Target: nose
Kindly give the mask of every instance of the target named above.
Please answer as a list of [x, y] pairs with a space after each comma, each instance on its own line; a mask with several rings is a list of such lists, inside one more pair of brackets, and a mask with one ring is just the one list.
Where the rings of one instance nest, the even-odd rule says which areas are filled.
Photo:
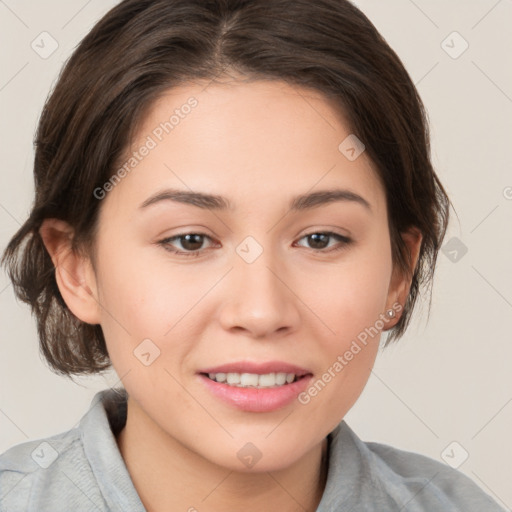
[[241, 331], [254, 338], [261, 339], [284, 335], [297, 329], [300, 321], [300, 312], [298, 308], [300, 300], [294, 286], [290, 271], [286, 269], [284, 263], [277, 258], [269, 249], [263, 251], [255, 261], [250, 262], [237, 254], [233, 258], [234, 267], [228, 275], [224, 286], [223, 303], [220, 315], [220, 319], [222, 326], [225, 330], [234, 332]]

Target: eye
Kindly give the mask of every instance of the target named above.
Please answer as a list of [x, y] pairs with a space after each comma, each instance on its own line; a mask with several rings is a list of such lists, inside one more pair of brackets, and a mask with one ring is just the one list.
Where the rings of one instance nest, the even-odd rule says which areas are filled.
[[[172, 237], [166, 238], [157, 243], [165, 248], [168, 251], [177, 254], [187, 256], [198, 256], [201, 254], [200, 250], [205, 238], [212, 240], [209, 236], [203, 233], [182, 233], [184, 234], [179, 234]], [[175, 241], [179, 241], [184, 251], [177, 250], [172, 247], [172, 243], [175, 243]]]
[[[351, 239], [345, 236], [332, 232], [314, 232], [308, 234], [301, 238], [301, 240], [306, 239], [312, 246], [311, 248], [316, 252], [322, 252], [327, 253], [332, 251], [336, 251], [344, 249], [347, 246], [352, 243]], [[328, 243], [329, 239], [336, 239], [339, 241], [337, 246], [328, 250], [324, 250], [329, 247]]]

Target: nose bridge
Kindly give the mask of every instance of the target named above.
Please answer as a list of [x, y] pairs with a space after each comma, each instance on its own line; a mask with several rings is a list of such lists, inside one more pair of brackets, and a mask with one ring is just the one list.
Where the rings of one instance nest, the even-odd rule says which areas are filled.
[[241, 285], [246, 287], [256, 300], [263, 299], [268, 303], [283, 295], [283, 282], [275, 275], [283, 272], [282, 268], [284, 267], [279, 260], [278, 249], [272, 246], [272, 236], [267, 236], [263, 241], [260, 235], [257, 240], [254, 236], [248, 235], [236, 248], [237, 258], [234, 269], [242, 281]]
[[227, 328], [236, 326], [240, 328], [244, 328], [260, 336], [281, 328], [292, 326], [298, 318], [294, 296], [286, 285], [285, 266], [279, 255], [279, 249], [271, 246], [271, 236], [265, 237], [262, 244], [255, 236], [248, 236], [234, 248], [237, 254], [234, 260], [234, 267], [231, 273], [231, 283], [232, 289], [228, 292], [233, 294], [223, 314], [223, 319]]

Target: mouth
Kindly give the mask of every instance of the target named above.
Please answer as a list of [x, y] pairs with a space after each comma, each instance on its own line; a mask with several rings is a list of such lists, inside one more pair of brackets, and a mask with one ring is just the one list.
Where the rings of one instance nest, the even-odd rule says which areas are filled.
[[312, 372], [303, 368], [282, 362], [253, 363], [249, 362], [240, 362], [202, 369], [197, 374], [210, 394], [225, 403], [240, 410], [248, 412], [271, 412], [292, 404], [296, 399], [299, 393], [306, 389], [313, 376]]

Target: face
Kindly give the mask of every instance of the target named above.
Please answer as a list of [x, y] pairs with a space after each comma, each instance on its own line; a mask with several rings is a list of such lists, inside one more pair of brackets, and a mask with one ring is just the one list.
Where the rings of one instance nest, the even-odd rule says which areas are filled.
[[[381, 330], [392, 325], [382, 314], [395, 303], [385, 192], [365, 152], [354, 158], [349, 140], [338, 147], [352, 133], [340, 113], [318, 93], [276, 82], [187, 85], [170, 91], [156, 103], [144, 121], [130, 150], [138, 153], [101, 201], [95, 272], [96, 293], [101, 304], [100, 321], [113, 365], [146, 425], [208, 461], [239, 471], [244, 469], [239, 454], [262, 455], [253, 470], [275, 470], [289, 466], [320, 444], [356, 401], [368, 379], [377, 352]], [[215, 198], [185, 197], [189, 193], [207, 194]], [[170, 191], [184, 195], [171, 199]]]

